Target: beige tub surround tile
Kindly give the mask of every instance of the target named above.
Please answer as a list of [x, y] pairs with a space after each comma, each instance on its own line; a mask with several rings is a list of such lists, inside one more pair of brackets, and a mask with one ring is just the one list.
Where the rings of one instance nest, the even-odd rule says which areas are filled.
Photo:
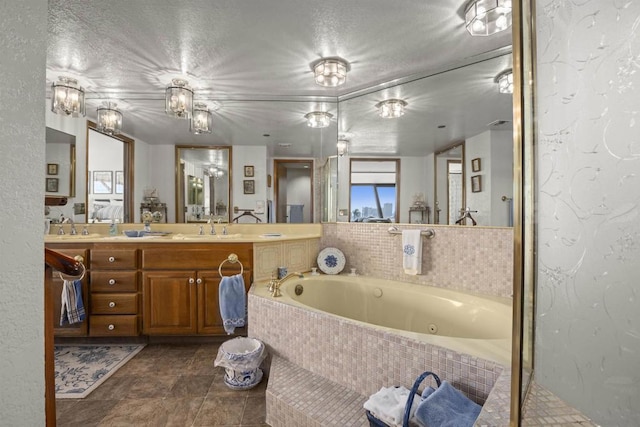
[[267, 280], [277, 273], [277, 267], [284, 266], [288, 268], [289, 273], [310, 271], [315, 264], [316, 259], [320, 242], [319, 238], [303, 239], [286, 241], [268, 242], [262, 242], [254, 243], [254, 281]]

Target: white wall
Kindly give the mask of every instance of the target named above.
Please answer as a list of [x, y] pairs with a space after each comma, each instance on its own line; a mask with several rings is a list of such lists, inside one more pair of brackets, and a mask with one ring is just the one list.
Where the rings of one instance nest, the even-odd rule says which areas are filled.
[[413, 203], [414, 195], [421, 192], [425, 197], [428, 187], [427, 182], [427, 176], [433, 175], [433, 167], [429, 168], [425, 157], [400, 157], [400, 195], [398, 208], [400, 213], [399, 220], [400, 223], [409, 223], [409, 209]]
[[0, 47], [3, 53], [3, 63], [0, 69], [0, 80], [9, 85], [2, 91], [3, 101], [0, 105], [0, 158], [3, 166], [0, 170], [0, 193], [3, 199], [0, 205], [0, 222], [4, 225], [0, 239], [2, 296], [0, 304], [0, 316], [2, 323], [0, 330], [0, 383], [2, 387], [0, 392], [1, 424], [9, 426], [41, 426], [45, 424], [44, 403], [44, 373], [43, 234], [45, 166], [45, 115], [42, 101], [45, 97], [45, 78], [47, 7], [47, 1], [25, 0], [17, 6], [3, 3], [0, 7]]
[[537, 183], [537, 299], [535, 355], [535, 377], [538, 382], [603, 426], [640, 426], [640, 313], [638, 297], [640, 290], [638, 260], [640, 256], [640, 142], [638, 127], [640, 76], [638, 71], [640, 2], [562, 2], [547, 0], [537, 2]]

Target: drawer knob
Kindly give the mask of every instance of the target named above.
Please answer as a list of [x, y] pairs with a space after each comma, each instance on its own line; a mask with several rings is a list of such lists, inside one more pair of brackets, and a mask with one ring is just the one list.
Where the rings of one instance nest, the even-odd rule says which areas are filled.
[[111, 256], [108, 258], [108, 262], [112, 263], [115, 262], [115, 257]]
[[116, 303], [112, 301], [110, 302], [108, 303], [110, 304], [108, 304], [110, 308], [114, 308], [116, 305]]
[[108, 284], [110, 285], [114, 285], [116, 284], [116, 280], [112, 278], [113, 279], [109, 279]]
[[108, 330], [113, 330], [115, 329], [115, 325], [111, 324], [109, 325], [108, 326]]
[[197, 284], [201, 284], [202, 283], [202, 279], [200, 278], [199, 277], [196, 281]]
[[189, 284], [193, 284], [195, 281], [193, 278], [189, 278]]

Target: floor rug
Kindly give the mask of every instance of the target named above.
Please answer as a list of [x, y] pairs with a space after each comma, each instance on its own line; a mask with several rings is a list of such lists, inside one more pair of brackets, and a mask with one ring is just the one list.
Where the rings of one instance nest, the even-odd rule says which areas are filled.
[[145, 345], [55, 345], [55, 374], [56, 398], [62, 399], [77, 398], [83, 398], [87, 396], [121, 367], [143, 349]]

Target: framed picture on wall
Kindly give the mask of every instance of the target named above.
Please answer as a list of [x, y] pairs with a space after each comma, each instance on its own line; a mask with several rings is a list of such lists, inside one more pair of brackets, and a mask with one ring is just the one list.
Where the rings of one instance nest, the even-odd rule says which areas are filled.
[[46, 192], [59, 192], [58, 188], [59, 182], [58, 178], [46, 178]]
[[244, 194], [255, 194], [255, 181], [253, 180], [244, 180], [243, 182]]
[[244, 176], [247, 177], [254, 177], [254, 166], [244, 166]]
[[472, 171], [475, 172], [479, 172], [481, 169], [481, 159], [479, 158], [475, 158], [471, 160]]
[[472, 192], [480, 192], [481, 190], [481, 175], [476, 175], [471, 177], [471, 182]]
[[124, 188], [124, 172], [122, 171], [115, 171], [115, 193], [118, 194], [123, 194]]
[[48, 163], [47, 166], [47, 174], [50, 175], [58, 175], [58, 167], [59, 165], [55, 163]]
[[93, 181], [92, 185], [94, 194], [109, 194], [113, 193], [113, 171], [93, 171]]

